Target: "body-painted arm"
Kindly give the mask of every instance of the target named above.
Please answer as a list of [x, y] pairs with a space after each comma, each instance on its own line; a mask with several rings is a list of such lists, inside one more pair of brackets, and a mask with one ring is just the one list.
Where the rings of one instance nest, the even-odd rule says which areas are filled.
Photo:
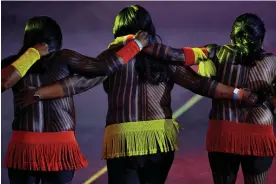
[[[66, 49], [61, 51], [57, 54], [56, 59], [65, 61], [67, 64], [71, 74], [71, 76], [46, 86], [43, 86], [34, 90], [27, 90], [25, 95], [24, 104], [28, 105], [29, 104], [34, 103], [38, 100], [53, 99], [71, 96], [86, 91], [99, 84], [103, 82], [107, 77], [109, 75], [115, 72], [119, 69], [121, 65], [125, 64], [141, 50], [136, 43], [132, 43], [125, 46], [116, 53], [112, 50], [108, 50], [99, 55], [97, 58], [93, 58], [82, 55], [74, 51]], [[40, 98], [35, 100], [34, 96], [38, 96]]]
[[32, 48], [30, 48], [21, 56], [17, 59], [17, 56], [13, 56], [2, 60], [1, 73], [1, 90], [2, 92], [14, 86], [26, 73], [29, 69], [36, 61], [40, 59], [40, 54], [36, 49]]
[[[211, 98], [220, 99], [226, 99], [243, 101], [249, 104], [254, 104], [257, 100], [257, 96], [250, 92], [251, 91], [246, 91], [242, 89], [236, 89], [213, 80], [209, 78], [202, 77], [195, 72], [189, 67], [181, 66], [176, 67], [174, 66], [173, 76], [175, 83], [197, 94]], [[234, 94], [234, 89], [236, 92], [236, 94]]]
[[78, 75], [73, 75], [75, 76], [68, 77], [48, 86], [44, 86], [32, 91], [31, 98], [35, 95], [38, 95], [39, 99], [40, 100], [61, 98], [71, 96], [84, 92], [100, 84], [108, 77], [106, 76], [102, 76], [93, 78], [89, 78]]
[[15, 55], [4, 59], [1, 63], [2, 64], [1, 69], [1, 92], [5, 91], [7, 89], [12, 87], [24, 76], [34, 63], [40, 59], [40, 57], [48, 54], [48, 45], [44, 43], [39, 43], [30, 48], [24, 53], [19, 57]]
[[6, 58], [1, 61], [1, 92], [4, 92], [5, 90], [10, 88], [14, 86], [21, 78], [21, 76], [18, 70], [11, 65], [11, 63], [17, 59], [17, 56], [12, 56], [7, 58]]
[[132, 41], [116, 52], [114, 52], [110, 50], [108, 50], [96, 58], [94, 58], [82, 55], [72, 50], [66, 49], [63, 50], [58, 53], [57, 57], [59, 57], [59, 59], [67, 62], [69, 68], [72, 73], [81, 75], [87, 77], [105, 76], [115, 72], [116, 71], [124, 64], [127, 64], [135, 55], [139, 53], [141, 49], [140, 48], [138, 44], [134, 41]]
[[[144, 48], [143, 51], [154, 57], [158, 58], [158, 59], [166, 61], [168, 64], [177, 65], [183, 66], [183, 65], [187, 66], [198, 65], [201, 61], [205, 61], [209, 59], [211, 54], [212, 56], [213, 48], [217, 46], [215, 44], [209, 45], [202, 47], [196, 47], [192, 48], [192, 47], [177, 48], [173, 48], [160, 43], [156, 43], [154, 44]], [[115, 41], [110, 44], [109, 47], [120, 46], [125, 44], [134, 39], [134, 35], [126, 35], [128, 36], [124, 36], [116, 38]]]

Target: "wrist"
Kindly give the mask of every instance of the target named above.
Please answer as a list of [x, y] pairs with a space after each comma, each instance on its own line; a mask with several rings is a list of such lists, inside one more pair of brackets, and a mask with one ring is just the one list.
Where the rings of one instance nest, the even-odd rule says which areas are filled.
[[34, 96], [33, 94], [35, 100], [38, 101], [42, 100], [41, 99], [41, 96], [39, 90], [35, 90], [34, 92]]
[[32, 47], [28, 49], [28, 52], [32, 52], [36, 54], [39, 59], [40, 59], [41, 55], [41, 54], [38, 49], [34, 48], [36, 47]]
[[134, 41], [138, 46], [140, 48], [140, 52], [142, 50], [144, 46], [142, 44], [139, 40], [135, 39], [134, 40]]
[[207, 59], [208, 53], [206, 49], [204, 48], [198, 48], [184, 47], [183, 49], [182, 47], [183, 54], [184, 52], [185, 61], [185, 65], [188, 66], [199, 64], [199, 62], [204, 60]]
[[134, 35], [126, 35], [128, 36], [124, 36], [123, 41], [123, 45], [125, 45], [130, 41], [134, 39]]
[[128, 43], [121, 49], [117, 52], [116, 51], [117, 56], [119, 56], [122, 60], [125, 65], [127, 63], [140, 52], [140, 49], [137, 43], [133, 40]]
[[29, 69], [34, 63], [40, 59], [40, 53], [34, 48], [29, 48], [24, 54], [19, 57], [16, 61], [12, 63], [12, 66], [17, 69], [21, 76], [22, 77], [26, 74]]
[[244, 93], [244, 89], [235, 88], [233, 91], [233, 100], [240, 101], [242, 101]]

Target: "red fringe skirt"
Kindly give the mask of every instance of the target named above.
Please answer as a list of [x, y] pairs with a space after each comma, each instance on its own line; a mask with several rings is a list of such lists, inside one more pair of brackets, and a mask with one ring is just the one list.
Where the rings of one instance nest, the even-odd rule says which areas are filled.
[[276, 156], [276, 138], [273, 129], [273, 125], [262, 125], [242, 123], [232, 122], [220, 120], [209, 120], [209, 127], [206, 140], [206, 147], [207, 151], [212, 152], [220, 152], [238, 154], [242, 155], [263, 156]]
[[6, 168], [10, 168], [22, 170], [41, 171], [56, 171], [71, 170], [75, 170], [86, 167], [88, 163], [86, 159], [82, 154], [79, 147], [77, 142], [73, 131], [63, 132], [50, 132], [42, 133], [34, 132], [14, 131], [12, 135], [12, 139], [9, 143], [5, 158], [4, 165]]

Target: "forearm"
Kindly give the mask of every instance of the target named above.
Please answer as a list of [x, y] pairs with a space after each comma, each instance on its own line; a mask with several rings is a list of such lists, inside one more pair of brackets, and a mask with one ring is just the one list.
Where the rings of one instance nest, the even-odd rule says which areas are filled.
[[53, 84], [51, 84], [51, 85], [38, 88], [35, 93], [39, 95], [39, 99], [41, 100], [50, 99], [54, 99], [61, 98], [65, 97], [65, 93], [63, 88], [61, 84], [59, 83], [61, 82], [57, 82]]
[[207, 49], [205, 47], [197, 48], [186, 47], [179, 49], [174, 48], [158, 43], [155, 44], [147, 47], [143, 49], [143, 51], [159, 59], [164, 60], [169, 64], [176, 65], [181, 65], [190, 66], [199, 64], [199, 62], [204, 60], [207, 59], [208, 53]]
[[19, 73], [22, 78], [28, 71], [32, 66], [34, 63], [40, 59], [40, 53], [34, 48], [29, 48], [26, 52], [19, 57], [16, 61], [11, 64], [14, 68], [16, 68]]
[[30, 48], [22, 55], [10, 65], [2, 69], [1, 70], [1, 90], [2, 92], [7, 89], [12, 87], [25, 75], [30, 68], [36, 61], [40, 59], [40, 55], [38, 51], [36, 49], [32, 48]]
[[242, 89], [237, 89], [233, 87], [225, 85], [214, 80], [207, 78], [203, 78], [200, 80], [196, 80], [194, 85], [191, 89], [194, 93], [207, 97], [214, 99], [218, 99], [233, 100], [242, 101], [243, 99], [243, 98], [242, 94], [237, 94], [235, 97], [234, 89], [238, 90], [242, 93]]
[[[183, 66], [183, 65], [188, 66], [195, 65], [199, 64], [199, 62], [204, 60], [207, 59], [209, 48], [206, 47], [210, 47], [209, 46], [197, 48], [186, 47], [178, 49], [170, 47], [160, 43], [156, 43], [154, 44], [149, 46], [143, 49], [143, 53], [144, 52], [168, 64]], [[134, 39], [134, 35], [129, 35], [121, 37], [119, 37], [109, 46], [124, 45]]]
[[165, 62], [169, 62], [169, 64], [182, 66], [187, 64], [185, 61], [185, 55], [183, 51], [183, 49], [176, 49], [159, 43], [155, 43], [155, 44], [149, 46], [143, 49], [143, 53], [144, 52], [156, 58], [164, 61]]
[[82, 76], [76, 75], [74, 76], [68, 77], [48, 86], [41, 87], [36, 90], [36, 92], [41, 100], [48, 99], [53, 99], [67, 97], [75, 95], [86, 91], [102, 83], [106, 80], [106, 76], [97, 77], [93, 78], [87, 78]]
[[71, 70], [73, 73], [88, 77], [105, 76], [107, 76], [115, 72], [124, 64], [128, 63], [135, 55], [139, 53], [141, 49], [140, 48], [136, 43], [134, 40], [133, 42], [129, 42], [128, 44], [118, 51], [116, 52], [109, 50], [106, 51], [96, 58], [92, 58], [90, 57], [84, 56], [74, 51], [70, 50], [67, 49], [62, 51], [61, 54], [63, 60], [68, 60], [69, 62], [69, 66]]
[[[234, 92], [235, 88], [233, 87], [227, 86], [221, 83], [218, 83], [218, 84], [214, 91], [214, 96], [213, 94], [212, 98], [217, 99], [224, 99], [233, 100], [234, 98]], [[237, 100], [243, 100], [240, 98], [242, 97], [235, 99]]]
[[182, 67], [178, 66], [173, 73], [173, 76], [176, 83], [177, 84], [187, 89], [188, 89], [197, 94], [211, 98], [220, 99], [230, 99], [230, 100], [234, 99], [241, 100], [242, 96], [235, 98], [234, 97], [234, 92], [235, 88], [228, 86], [225, 85], [214, 80], [210, 78], [202, 77], [196, 73], [189, 67]]
[[82, 76], [76, 75], [75, 76], [69, 77], [64, 79], [59, 82], [63, 90], [63, 95], [64, 97], [71, 96], [84, 92], [98, 85], [103, 83], [107, 78], [107, 76], [101, 76], [93, 78], [87, 78]]
[[5, 91], [5, 90], [10, 88], [14, 86], [21, 78], [21, 76], [18, 70], [11, 65], [9, 66], [8, 66], [1, 70], [1, 92]]
[[[211, 98], [215, 98], [218, 96], [217, 91], [217, 90], [220, 85], [219, 83], [213, 80], [208, 78], [205, 78], [201, 77], [203, 78], [193, 79], [187, 79], [192, 81], [189, 82], [189, 85], [186, 85], [185, 88], [188, 89], [194, 93], [199, 95]], [[227, 94], [224, 94], [224, 96], [227, 96]], [[222, 97], [222, 94], [221, 95]]]

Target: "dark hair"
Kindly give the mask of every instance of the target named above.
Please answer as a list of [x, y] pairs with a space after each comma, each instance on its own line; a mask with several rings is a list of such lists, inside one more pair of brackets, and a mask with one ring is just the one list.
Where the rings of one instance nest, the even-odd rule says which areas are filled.
[[237, 17], [232, 27], [232, 29], [231, 36], [235, 36], [238, 32], [244, 31], [249, 33], [253, 36], [262, 40], [261, 41], [265, 40], [264, 39], [266, 30], [263, 21], [255, 14], [250, 13], [246, 13]]
[[262, 45], [265, 35], [266, 30], [263, 22], [257, 15], [250, 13], [246, 13], [237, 17], [232, 27], [232, 31], [230, 36], [232, 41], [238, 48], [238, 44], [243, 45], [243, 41], [246, 40], [247, 44], [248, 47], [251, 48], [251, 51], [247, 57], [248, 57], [252, 60], [257, 60], [262, 59], [263, 53]]
[[[23, 45], [18, 54], [18, 56], [22, 55], [28, 48], [32, 47], [36, 44], [45, 42], [44, 43], [48, 44], [49, 53], [50, 52], [52, 52], [60, 50], [62, 46], [62, 34], [60, 26], [58, 25], [56, 21], [49, 17], [45, 16], [37, 16], [30, 19], [29, 19], [25, 27]], [[31, 69], [30, 72], [40, 72], [43, 67], [38, 61]]]
[[[113, 33], [115, 38], [126, 35], [131, 34], [136, 34], [140, 30], [148, 32], [152, 36], [155, 41], [159, 40], [162, 41], [160, 37], [157, 34], [150, 15], [146, 9], [141, 6], [137, 5], [132, 5], [121, 10], [117, 16], [116, 16], [113, 29]], [[147, 81], [153, 84], [158, 84], [165, 81], [169, 80], [169, 69], [167, 65], [157, 62], [153, 57], [141, 52], [136, 56], [135, 71], [138, 73], [139, 81], [143, 82]]]
[[23, 45], [20, 51], [24, 52], [29, 48], [35, 45], [35, 44], [44, 42], [49, 45], [48, 46], [50, 51], [53, 51], [60, 50], [62, 46], [62, 33], [60, 27], [57, 23], [56, 21], [49, 17], [45, 16], [37, 16], [30, 19], [29, 19], [25, 27]]

